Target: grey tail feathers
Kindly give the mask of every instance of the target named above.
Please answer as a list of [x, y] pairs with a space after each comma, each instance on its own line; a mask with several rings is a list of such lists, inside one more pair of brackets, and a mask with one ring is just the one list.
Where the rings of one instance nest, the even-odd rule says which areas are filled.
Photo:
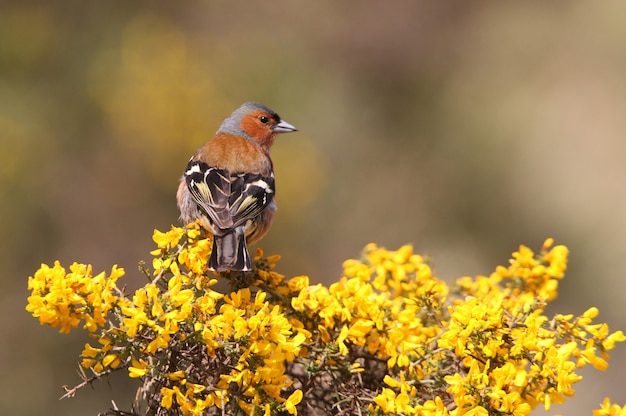
[[220, 272], [225, 271], [248, 271], [252, 269], [252, 262], [246, 244], [244, 231], [244, 227], [238, 227], [228, 233], [221, 235], [214, 234], [213, 245], [212, 251], [208, 263], [208, 267], [212, 270]]

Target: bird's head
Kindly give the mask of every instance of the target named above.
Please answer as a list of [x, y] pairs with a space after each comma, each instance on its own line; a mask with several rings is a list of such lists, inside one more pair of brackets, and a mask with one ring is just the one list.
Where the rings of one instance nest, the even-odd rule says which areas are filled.
[[277, 134], [298, 131], [294, 126], [282, 120], [276, 112], [262, 104], [254, 102], [246, 102], [229, 116], [224, 120], [217, 133], [222, 133], [231, 134], [244, 137], [255, 142], [265, 149], [269, 149], [273, 142]]

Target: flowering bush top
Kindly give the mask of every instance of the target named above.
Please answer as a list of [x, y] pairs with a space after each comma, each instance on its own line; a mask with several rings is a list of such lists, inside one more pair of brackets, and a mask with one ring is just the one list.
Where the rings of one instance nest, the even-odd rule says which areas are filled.
[[[428, 261], [406, 245], [393, 252], [370, 243], [359, 259], [344, 261], [342, 278], [329, 286], [311, 284], [305, 275], [288, 278], [274, 271], [278, 256], [265, 257], [259, 249], [254, 272], [221, 273], [229, 282], [231, 290], [224, 294], [214, 289], [217, 279], [205, 268], [212, 241], [197, 225], [155, 232], [152, 268], [142, 267], [148, 283], [128, 296], [116, 285], [124, 270], [114, 266], [109, 274], [93, 274], [91, 266], [74, 263], [68, 271], [57, 262], [51, 267], [44, 264], [27, 282], [31, 292], [26, 309], [42, 322], [66, 333], [82, 324], [95, 341], [83, 348], [81, 365], [85, 370], [83, 382], [65, 394], [70, 397], [82, 386], [119, 369], [143, 381], [131, 413], [111, 409], [107, 414], [186, 415], [362, 414], [379, 415], [527, 415], [539, 405], [547, 409], [574, 394], [573, 385], [582, 379], [576, 371], [588, 364], [600, 370], [606, 370], [609, 350], [626, 339], [621, 331], [611, 333], [606, 324], [593, 322], [599, 311], [594, 306], [579, 316], [567, 315], [545, 316], [545, 306], [557, 296], [558, 284], [566, 272], [568, 249], [548, 239], [537, 254], [522, 245], [507, 266], [498, 266], [490, 276], [462, 277], [451, 286], [433, 276]], [[606, 400], [593, 416], [624, 414], [625, 409]]]

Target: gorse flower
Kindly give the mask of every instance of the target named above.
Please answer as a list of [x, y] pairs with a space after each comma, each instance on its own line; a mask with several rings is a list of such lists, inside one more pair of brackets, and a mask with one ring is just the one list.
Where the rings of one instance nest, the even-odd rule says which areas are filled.
[[41, 324], [48, 324], [54, 327], [60, 327], [59, 331], [63, 333], [69, 333], [70, 329], [78, 326], [81, 321], [85, 321], [84, 328], [91, 332], [95, 331], [106, 324], [106, 318], [111, 309], [121, 300], [113, 293], [117, 291], [116, 281], [124, 275], [124, 270], [114, 266], [108, 278], [104, 272], [92, 277], [92, 266], [75, 263], [71, 265], [69, 274], [58, 261], [51, 267], [44, 264], [28, 281], [28, 288], [32, 293], [28, 300], [28, 305], [26, 309], [39, 319]]
[[609, 398], [605, 398], [602, 404], [601, 409], [595, 410], [593, 412], [593, 416], [626, 416], [626, 406], [620, 406], [616, 404], [612, 404]]
[[[257, 250], [254, 272], [223, 272], [231, 287], [226, 293], [215, 290], [216, 278], [205, 269], [212, 240], [195, 224], [162, 232], [155, 230], [152, 270], [142, 266], [148, 283], [126, 296], [115, 283], [125, 272], [114, 266], [110, 273], [93, 276], [89, 265], [72, 264], [69, 274], [58, 262], [52, 267], [44, 265], [29, 280], [28, 311], [44, 323], [68, 332], [82, 323], [95, 340], [83, 348], [81, 366], [91, 372], [78, 387], [67, 392], [70, 397], [84, 384], [120, 369], [143, 382], [131, 414], [162, 415], [386, 414], [407, 415], [526, 415], [539, 405], [547, 409], [575, 393], [573, 386], [582, 378], [576, 371], [588, 364], [600, 370], [607, 369], [608, 351], [626, 338], [621, 331], [611, 333], [606, 324], [592, 322], [599, 313], [594, 306], [578, 317], [567, 315], [545, 316], [545, 305], [556, 297], [567, 266], [568, 249], [547, 240], [538, 254], [522, 245], [507, 266], [499, 266], [490, 276], [462, 277], [451, 286], [433, 276], [428, 261], [406, 245], [393, 252], [370, 243], [360, 258], [345, 261], [341, 278], [329, 286], [311, 284], [307, 276], [286, 277], [274, 271], [278, 256], [265, 257]], [[624, 410], [606, 399], [595, 415], [624, 415]], [[128, 414], [113, 409], [109, 414]]]

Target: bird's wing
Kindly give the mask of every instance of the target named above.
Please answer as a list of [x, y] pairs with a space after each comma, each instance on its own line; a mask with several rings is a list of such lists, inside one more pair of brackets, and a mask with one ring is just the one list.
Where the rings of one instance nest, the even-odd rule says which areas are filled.
[[232, 174], [225, 170], [210, 166], [205, 163], [191, 160], [185, 173], [186, 182], [191, 194], [198, 205], [208, 216], [213, 224], [220, 229], [225, 230], [234, 228], [259, 215], [272, 201], [274, 197], [275, 187], [273, 173], [268, 177], [260, 174], [244, 173], [236, 173]]
[[275, 186], [273, 172], [269, 177], [259, 174], [241, 173], [231, 176], [231, 184], [230, 211], [236, 225], [241, 224], [250, 219], [257, 217], [272, 201], [275, 195]]

